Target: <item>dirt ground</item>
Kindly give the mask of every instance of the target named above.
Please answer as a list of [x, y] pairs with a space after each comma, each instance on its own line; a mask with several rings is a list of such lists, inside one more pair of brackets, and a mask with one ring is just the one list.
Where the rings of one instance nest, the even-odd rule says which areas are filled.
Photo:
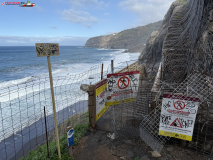
[[137, 139], [130, 139], [126, 137], [121, 135], [117, 135], [116, 139], [112, 140], [106, 135], [111, 131], [108, 124], [107, 120], [101, 119], [97, 122], [97, 128], [92, 132], [88, 130], [84, 137], [81, 138], [78, 145], [73, 148], [74, 156], [75, 160], [122, 160], [120, 159], [127, 160], [211, 160], [204, 156], [199, 154], [186, 148], [183, 148], [179, 146], [171, 145], [165, 145], [158, 158], [154, 151], [139, 138]]

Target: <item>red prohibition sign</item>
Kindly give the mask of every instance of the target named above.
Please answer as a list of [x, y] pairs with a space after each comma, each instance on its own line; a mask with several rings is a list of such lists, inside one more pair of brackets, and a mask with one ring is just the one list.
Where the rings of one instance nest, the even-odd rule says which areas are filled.
[[180, 110], [184, 109], [185, 107], [185, 103], [182, 101], [176, 101], [174, 104], [175, 109]]
[[[118, 80], [117, 85], [119, 89], [124, 89], [128, 87], [129, 83], [130, 82], [128, 77], [124, 76], [122, 77]], [[123, 86], [124, 86], [124, 87], [123, 88]]]

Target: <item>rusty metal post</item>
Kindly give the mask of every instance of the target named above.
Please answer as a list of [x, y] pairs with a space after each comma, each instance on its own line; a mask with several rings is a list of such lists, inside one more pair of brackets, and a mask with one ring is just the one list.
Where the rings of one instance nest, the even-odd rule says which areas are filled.
[[88, 89], [88, 99], [89, 115], [89, 127], [92, 132], [94, 128], [95, 130], [96, 122], [96, 90], [95, 85], [90, 85]]
[[114, 63], [112, 59], [111, 62], [111, 72], [114, 73]]
[[101, 81], [103, 78], [103, 63], [102, 63], [101, 76]]

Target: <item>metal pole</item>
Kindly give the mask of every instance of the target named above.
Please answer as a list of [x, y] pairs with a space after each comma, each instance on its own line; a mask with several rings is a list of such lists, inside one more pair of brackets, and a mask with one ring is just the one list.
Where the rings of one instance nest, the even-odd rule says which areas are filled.
[[102, 66], [101, 75], [101, 81], [103, 78], [103, 64], [102, 62]]
[[[113, 105], [113, 120], [114, 124], [113, 122], [114, 128], [114, 139], [115, 137], [115, 132], [116, 134], [115, 129], [115, 122], [116, 124], [115, 119], [115, 105]], [[114, 72], [114, 63], [112, 59], [111, 61], [111, 69], [112, 75]]]
[[112, 59], [111, 62], [111, 72], [114, 73], [114, 63]]
[[54, 93], [53, 86], [52, 73], [51, 69], [50, 56], [47, 56], [48, 66], [49, 71], [50, 85], [52, 97], [52, 102], [53, 108], [54, 118], [55, 128], [56, 138], [58, 151], [58, 155], [61, 160], [60, 144], [59, 141], [58, 129], [57, 122], [56, 113], [55, 104]]
[[45, 105], [44, 108], [44, 113], [45, 123], [46, 137], [47, 149], [48, 157], [49, 159], [49, 155], [48, 142], [48, 138], [47, 129], [46, 118]]

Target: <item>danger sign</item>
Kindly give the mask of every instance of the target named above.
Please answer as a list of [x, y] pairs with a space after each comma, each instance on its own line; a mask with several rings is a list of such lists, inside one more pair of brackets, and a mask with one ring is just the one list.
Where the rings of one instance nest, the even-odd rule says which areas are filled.
[[177, 117], [172, 123], [170, 126], [172, 126], [182, 128], [182, 126], [179, 120], [178, 119]]
[[192, 140], [194, 125], [198, 108], [199, 104], [199, 98], [189, 97], [177, 95], [174, 95], [164, 94], [163, 97], [161, 112], [160, 122], [159, 127], [159, 135], [168, 136], [186, 140], [190, 141]]
[[185, 107], [185, 103], [182, 101], [176, 101], [174, 104], [175, 109], [180, 110], [184, 109]]
[[133, 71], [129, 72], [125, 72], [121, 73], [109, 74], [107, 76], [107, 90], [106, 95], [107, 93], [106, 103], [104, 103], [108, 106], [109, 105], [117, 105], [117, 104], [130, 102], [134, 100], [135, 100], [137, 94], [139, 82], [139, 71]]
[[129, 82], [130, 82], [128, 77], [124, 76], [125, 77], [121, 77], [118, 81], [117, 85], [119, 89], [124, 89], [128, 87], [129, 86]]

